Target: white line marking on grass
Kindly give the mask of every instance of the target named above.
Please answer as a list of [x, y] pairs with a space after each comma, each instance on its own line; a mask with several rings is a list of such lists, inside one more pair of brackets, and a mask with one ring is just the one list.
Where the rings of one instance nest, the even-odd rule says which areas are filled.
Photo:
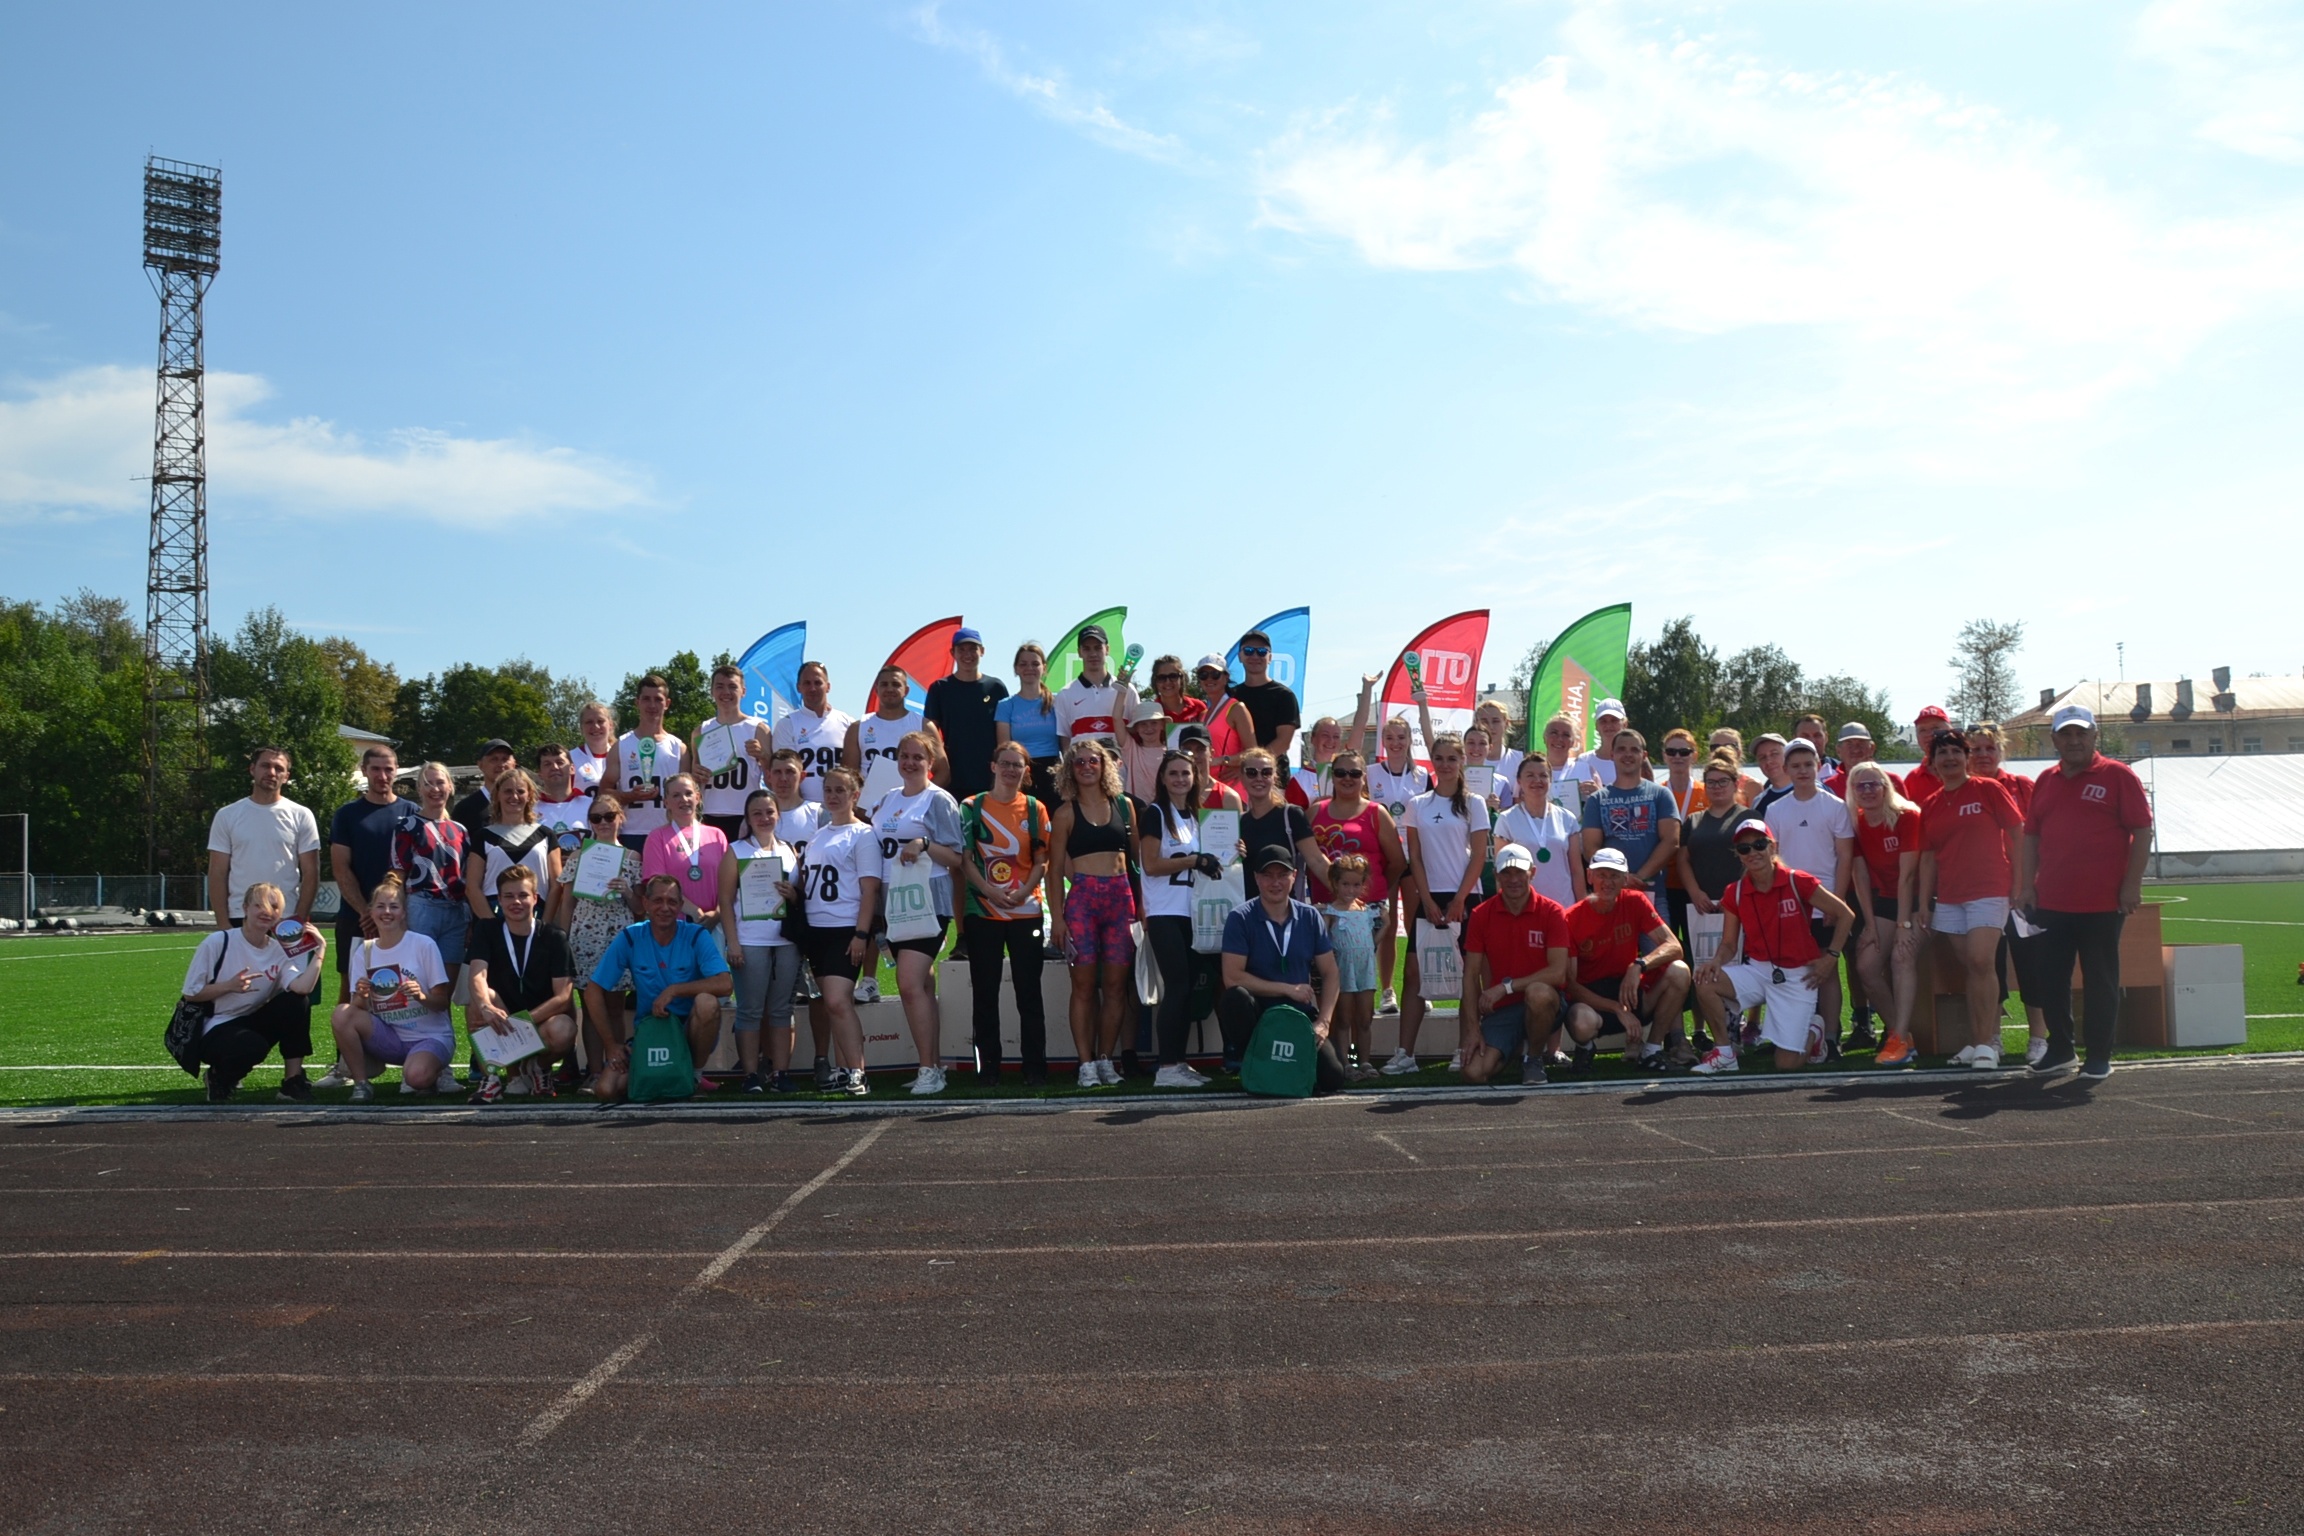
[[607, 1357], [552, 1405], [530, 1422], [517, 1438], [517, 1445], [530, 1449], [549, 1437], [555, 1429], [609, 1383], [654, 1342], [661, 1328], [771, 1234], [791, 1212], [855, 1161], [884, 1133], [892, 1122], [884, 1120], [875, 1124], [834, 1162], [792, 1193], [766, 1218], [717, 1255], [679, 1291], [660, 1315], [659, 1326], [642, 1331]]
[[107, 958], [119, 955], [160, 952], [187, 953], [198, 946], [195, 941], [189, 944], [152, 946], [117, 949], [61, 949], [52, 953], [0, 955], [0, 963], [61, 958]]
[[0, 1065], [0, 1072], [133, 1072], [182, 1074], [182, 1069], [170, 1062], [156, 1065], [87, 1064], [44, 1064]]
[[2201, 923], [2215, 923], [2250, 926], [2269, 926], [2304, 927], [2304, 921], [2288, 920], [2259, 920], [2226, 918], [2195, 915], [2182, 915], [2170, 914], [2163, 917], [2163, 922], [2182, 921]]
[[1660, 1138], [1697, 1150], [1711, 1156], [1720, 1155], [1713, 1149], [1663, 1130], [1644, 1120], [1634, 1118], [1630, 1123], [1642, 1130]]
[[1873, 1106], [1877, 1112], [1904, 1122], [1972, 1136], [1981, 1136], [1982, 1132], [1972, 1127], [1951, 1125], [1941, 1120], [1910, 1115], [1882, 1106]]
[[2304, 1018], [2304, 1013], [2257, 1013], [2244, 1015], [2249, 1020], [2283, 1020]]
[[1410, 1151], [1390, 1134], [1385, 1132], [1376, 1132], [1373, 1139], [1390, 1147], [1412, 1164], [1421, 1164], [1422, 1159]]

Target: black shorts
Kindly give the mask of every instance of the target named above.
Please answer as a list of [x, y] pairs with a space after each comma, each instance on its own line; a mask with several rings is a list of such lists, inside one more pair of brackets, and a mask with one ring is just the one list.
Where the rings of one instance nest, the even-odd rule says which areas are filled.
[[1899, 922], [1897, 899], [1893, 896], [1883, 896], [1876, 894], [1872, 897], [1872, 915], [1892, 928]]
[[[855, 937], [852, 926], [826, 932], [810, 931], [803, 946], [810, 968], [819, 981], [835, 978], [856, 981], [861, 971], [860, 963], [848, 959], [849, 942]], [[871, 944], [868, 940], [865, 964], [873, 963], [874, 957]]]
[[[1820, 917], [1811, 916], [1810, 927], [1819, 951], [1829, 950], [1833, 939], [1833, 923]], [[1851, 935], [1860, 929], [1860, 913], [1859, 922], [1851, 927]]]
[[[1660, 984], [1668, 967], [1644, 974], [1639, 999], [1635, 1010], [1643, 1020], [1653, 1022]], [[1624, 971], [1613, 976], [1596, 980], [1580, 980], [1577, 984], [1605, 998], [1613, 999], [1619, 996]]]
[[939, 916], [936, 937], [900, 941], [884, 940], [892, 953], [906, 953], [923, 954], [934, 960], [941, 952], [950, 926], [950, 919]]

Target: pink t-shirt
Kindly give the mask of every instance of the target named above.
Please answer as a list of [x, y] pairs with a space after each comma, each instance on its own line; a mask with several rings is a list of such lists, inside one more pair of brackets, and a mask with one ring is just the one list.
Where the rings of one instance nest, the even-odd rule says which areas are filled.
[[700, 911], [717, 908], [719, 866], [729, 850], [725, 834], [699, 820], [684, 830], [668, 823], [648, 833], [642, 856], [642, 880], [668, 874], [679, 880], [685, 906]]

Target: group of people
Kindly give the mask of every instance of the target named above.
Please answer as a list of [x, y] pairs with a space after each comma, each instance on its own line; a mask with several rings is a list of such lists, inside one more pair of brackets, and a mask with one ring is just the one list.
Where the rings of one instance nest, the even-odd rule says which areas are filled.
[[[335, 949], [334, 1084], [365, 1101], [388, 1066], [405, 1094], [468, 1092], [483, 1102], [582, 1088], [607, 1099], [627, 1092], [635, 1033], [651, 1018], [677, 1027], [700, 1089], [726, 1034], [748, 1093], [796, 1091], [797, 1015], [807, 1013], [817, 1092], [868, 1094], [861, 1015], [886, 954], [918, 1064], [910, 1092], [943, 1092], [939, 960], [968, 964], [977, 1079], [1001, 1076], [1003, 968], [1014, 993], [1023, 1081], [1049, 1074], [1042, 974], [1052, 948], [1069, 971], [1068, 1023], [1082, 1089], [1150, 1070], [1158, 1087], [1208, 1084], [1187, 1056], [1194, 1023], [1215, 1016], [1223, 1072], [1235, 1072], [1266, 1011], [1290, 1005], [1313, 1022], [1319, 1090], [1413, 1071], [1432, 1002], [1458, 1005], [1450, 1067], [1472, 1083], [1587, 1069], [1610, 1035], [1640, 1071], [1727, 1074], [1764, 1043], [1786, 1069], [1841, 1052], [1843, 999], [1854, 1006], [1848, 1047], [1909, 1064], [1922, 934], [1943, 934], [1958, 956], [1971, 1036], [1954, 1061], [1996, 1067], [2008, 978], [2031, 1011], [2035, 1070], [2110, 1071], [2120, 919], [2139, 903], [2151, 813], [2136, 775], [2099, 752], [2094, 717], [2069, 705], [2053, 720], [2058, 766], [2033, 782], [2001, 770], [1996, 726], [1957, 728], [1933, 705], [1914, 721], [1926, 758], [1900, 778], [1879, 763], [1869, 730], [1808, 717], [1746, 745], [1736, 731], [1664, 730], [1655, 752], [1615, 699], [1596, 705], [1597, 751], [1565, 716], [1546, 720], [1526, 754], [1492, 702], [1456, 733], [1377, 717], [1369, 676], [1353, 719], [1302, 722], [1295, 694], [1270, 676], [1270, 637], [1244, 635], [1237, 682], [1223, 656], [1155, 658], [1141, 692], [1092, 625], [1077, 636], [1080, 676], [1052, 692], [1040, 646], [1018, 648], [1012, 688], [985, 672], [982, 635], [964, 627], [917, 711], [903, 669], [884, 668], [863, 718], [834, 709], [823, 663], [802, 664], [798, 707], [773, 723], [746, 713], [738, 668], [712, 672], [714, 713], [684, 739], [666, 730], [667, 683], [644, 677], [629, 731], [605, 703], [584, 706], [579, 742], [545, 744], [526, 768], [503, 739], [482, 746], [479, 786], [459, 800], [448, 768], [421, 764], [405, 799], [391, 747], [366, 750], [363, 793], [333, 814], [325, 847], [340, 901], [332, 945], [310, 920], [323, 844], [314, 814], [283, 795], [292, 764], [278, 748], [254, 755], [251, 794], [214, 817], [208, 885], [218, 929], [191, 958], [183, 994], [213, 1006], [203, 1055], [209, 1098], [222, 1101], [271, 1049], [284, 1058], [283, 1098], [309, 1100], [310, 1011], [327, 950]], [[2077, 960], [2086, 983], [2085, 1031], [2076, 1041], [2067, 980]], [[1398, 1046], [1378, 1064], [1372, 1021], [1397, 1014]], [[460, 1082], [451, 1006], [463, 1004], [471, 1050]]]

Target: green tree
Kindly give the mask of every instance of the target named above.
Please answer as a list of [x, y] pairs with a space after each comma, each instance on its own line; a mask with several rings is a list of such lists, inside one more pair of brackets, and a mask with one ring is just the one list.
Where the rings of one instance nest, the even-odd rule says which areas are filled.
[[1665, 730], [1683, 726], [1701, 737], [1716, 726], [1714, 715], [1722, 668], [1715, 651], [1700, 640], [1689, 616], [1668, 621], [1656, 642], [1632, 644], [1627, 655], [1624, 698], [1631, 720], [1653, 742], [1660, 742]]
[[[709, 690], [709, 669], [694, 651], [677, 651], [667, 663], [626, 676], [613, 702], [621, 719], [629, 724], [637, 718], [636, 698], [641, 678], [652, 672], [663, 677], [668, 685], [669, 698], [665, 729], [684, 738], [689, 738], [700, 723], [714, 713]], [[733, 654], [723, 650], [714, 658], [711, 667], [733, 663]]]
[[2023, 643], [2024, 627], [2022, 621], [2000, 622], [1978, 618], [1963, 626], [1956, 642], [1956, 654], [1947, 662], [1958, 678], [1947, 707], [1957, 722], [2002, 721], [2019, 710], [2022, 704], [2012, 659]]
[[[43, 872], [126, 873], [145, 867], [142, 746], [144, 727], [141, 633], [127, 620], [125, 604], [84, 591], [49, 615], [36, 603], [0, 601], [0, 811], [30, 815], [32, 867]], [[176, 843], [189, 848], [184, 826], [175, 824]], [[191, 872], [180, 860], [174, 872]]]
[[1802, 670], [1779, 646], [1766, 645], [1740, 651], [1722, 664], [1715, 699], [1719, 717], [1708, 730], [1724, 724], [1738, 729], [1748, 741], [1758, 733], [1786, 731], [1805, 706]]
[[211, 766], [207, 784], [209, 806], [223, 805], [246, 794], [248, 759], [257, 748], [269, 745], [288, 750], [293, 765], [289, 794], [324, 818], [350, 794], [357, 753], [337, 733], [344, 716], [344, 695], [337, 664], [318, 642], [290, 629], [276, 607], [250, 612], [230, 641], [216, 645], [210, 665], [214, 698], [210, 731]]
[[374, 661], [358, 643], [342, 636], [330, 636], [316, 642], [337, 670], [344, 701], [344, 725], [388, 735], [393, 734], [394, 705], [401, 684], [395, 667]]
[[1806, 709], [1824, 717], [1829, 735], [1835, 739], [1840, 728], [1850, 722], [1861, 722], [1870, 730], [1881, 757], [1894, 760], [1905, 752], [1895, 739], [1896, 727], [1886, 692], [1869, 688], [1854, 677], [1837, 674], [1808, 681], [1804, 690]]

